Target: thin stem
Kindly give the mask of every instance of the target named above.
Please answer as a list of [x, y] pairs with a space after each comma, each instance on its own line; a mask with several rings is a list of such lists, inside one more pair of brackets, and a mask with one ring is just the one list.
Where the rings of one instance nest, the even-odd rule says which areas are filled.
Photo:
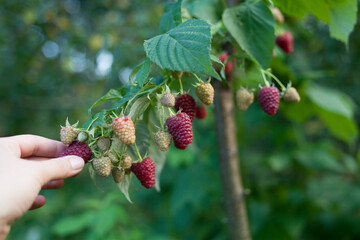
[[267, 70], [268, 71], [263, 71], [262, 69], [262, 71], [270, 76], [275, 80], [276, 80], [276, 81], [280, 86], [283, 90], [286, 89], [286, 88], [276, 76], [269, 71]]
[[203, 84], [203, 82], [194, 72], [193, 76], [194, 75], [199, 82], [199, 83]]
[[266, 75], [265, 77], [264, 72], [261, 68], [261, 73], [265, 84], [268, 88], [270, 86], [268, 81], [266, 79]]
[[[158, 109], [159, 115], [159, 119], [160, 125], [163, 130], [164, 127], [163, 126], [161, 112], [161, 108]], [[163, 107], [162, 106], [162, 108], [163, 108]]]
[[181, 78], [179, 78], [180, 90], [181, 94], [183, 94], [183, 87]]
[[142, 158], [137, 146], [136, 142], [135, 141], [134, 145], [136, 152], [140, 161], [141, 162], [142, 162]]

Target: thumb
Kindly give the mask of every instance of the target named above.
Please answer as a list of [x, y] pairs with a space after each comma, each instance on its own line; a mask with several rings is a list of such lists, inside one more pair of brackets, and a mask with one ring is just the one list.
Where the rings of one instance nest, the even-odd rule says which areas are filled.
[[73, 176], [79, 173], [83, 168], [85, 163], [83, 159], [79, 157], [75, 156], [66, 156], [64, 157], [56, 158], [44, 161], [39, 161], [38, 164], [39, 169], [43, 178], [44, 184], [47, 182], [54, 180], [63, 179]]

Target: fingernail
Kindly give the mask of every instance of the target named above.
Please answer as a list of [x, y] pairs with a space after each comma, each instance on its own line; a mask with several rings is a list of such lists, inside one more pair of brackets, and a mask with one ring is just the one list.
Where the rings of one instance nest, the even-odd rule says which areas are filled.
[[84, 165], [84, 160], [81, 158], [70, 158], [70, 161], [69, 159], [72, 169], [76, 170], [81, 169]]

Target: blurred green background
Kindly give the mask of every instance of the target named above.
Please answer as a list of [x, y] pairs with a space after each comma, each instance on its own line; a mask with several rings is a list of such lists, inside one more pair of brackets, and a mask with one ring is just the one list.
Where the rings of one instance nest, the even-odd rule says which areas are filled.
[[[281, 54], [271, 62], [274, 72], [284, 83], [290, 79], [300, 92], [303, 101], [296, 105], [281, 103], [279, 115], [271, 117], [264, 114], [256, 102], [245, 112], [237, 112], [237, 134], [244, 184], [252, 193], [246, 198], [253, 238], [258, 240], [305, 239], [360, 239], [360, 175], [357, 159], [359, 144], [357, 128], [360, 121], [357, 107], [360, 103], [360, 70], [359, 66], [360, 44], [360, 27], [358, 23], [350, 38], [348, 52], [343, 44], [329, 37], [328, 27], [309, 15], [303, 22], [288, 18], [285, 27], [293, 32], [295, 39], [295, 52], [288, 57]], [[126, 0], [81, 1], [77, 0], [52, 1], [29, 1], [3, 0], [0, 7], [0, 137], [28, 133], [59, 139], [60, 125], [65, 123], [66, 116], [73, 122], [79, 120], [82, 125], [87, 119], [87, 108], [111, 88], [117, 88], [126, 83], [130, 72], [145, 56], [142, 45], [143, 41], [159, 34], [157, 29], [165, 1]], [[227, 239], [226, 218], [224, 211], [218, 167], [213, 109], [209, 107], [209, 115], [204, 121], [194, 121], [194, 143], [185, 151], [170, 149], [161, 178], [161, 192], [144, 189], [137, 180], [133, 181], [130, 193], [134, 204], [128, 203], [111, 179], [99, 179], [96, 186], [91, 182], [87, 168], [77, 177], [66, 181], [65, 186], [57, 191], [47, 190], [42, 193], [47, 197], [46, 207], [30, 212], [13, 224], [8, 240], [67, 239], [144, 239], [159, 240], [182, 239]], [[256, 86], [260, 76], [249, 69], [247, 81]], [[245, 85], [242, 71], [238, 69], [236, 85]]]

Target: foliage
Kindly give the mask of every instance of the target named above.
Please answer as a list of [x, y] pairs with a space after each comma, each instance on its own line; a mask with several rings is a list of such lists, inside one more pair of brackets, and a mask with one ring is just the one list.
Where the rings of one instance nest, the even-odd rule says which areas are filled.
[[[235, 89], [243, 85], [254, 89], [261, 81], [257, 61], [265, 68], [269, 64], [273, 73], [285, 83], [290, 79], [300, 92], [303, 101], [296, 105], [282, 104], [277, 118], [264, 115], [256, 103], [245, 113], [237, 112], [237, 133], [245, 184], [252, 194], [247, 198], [252, 230], [255, 239], [356, 239], [360, 237], [358, 211], [360, 199], [358, 167], [355, 160], [359, 146], [358, 133], [359, 117], [355, 107], [360, 103], [358, 94], [359, 84], [357, 80], [359, 74], [356, 58], [360, 53], [358, 25], [350, 39], [347, 53], [341, 44], [328, 38], [327, 27], [308, 16], [301, 22], [289, 19], [285, 27], [271, 24], [263, 32], [270, 35], [264, 40], [260, 34], [242, 36], [243, 29], [231, 30], [233, 26], [226, 24], [228, 15], [222, 13], [224, 6], [213, 0], [184, 1], [183, 5], [192, 16], [206, 20], [211, 25], [212, 45], [221, 45], [220, 37], [234, 38], [242, 49], [237, 48], [240, 59], [236, 73]], [[142, 39], [152, 39], [160, 21], [160, 36], [166, 40], [174, 27], [186, 19], [179, 20], [178, 4], [167, 5], [164, 20], [159, 19], [162, 5], [155, 1], [98, 1], [87, 3], [76, 1], [19, 3], [6, 0], [1, 8], [1, 35], [0, 87], [5, 90], [0, 92], [2, 110], [0, 135], [9, 135], [27, 132], [57, 138], [59, 127], [67, 115], [84, 122], [88, 117], [83, 110], [98, 98], [101, 98], [89, 110], [91, 118], [83, 127], [99, 126], [105, 122], [105, 112], [128, 103], [128, 113], [138, 114], [149, 109], [142, 100], [149, 94], [155, 94], [169, 78], [151, 78], [160, 72], [150, 60], [161, 66], [161, 55], [150, 54], [145, 59]], [[49, 200], [45, 208], [32, 212], [14, 224], [9, 239], [147, 239], [226, 239], [225, 216], [223, 212], [215, 144], [213, 112], [209, 111], [209, 116], [202, 122], [195, 122], [195, 141], [188, 151], [170, 150], [161, 175], [161, 193], [144, 191], [135, 180], [130, 191], [134, 204], [129, 204], [110, 180], [97, 180], [97, 186], [92, 185], [85, 170], [79, 177], [69, 180], [62, 191], [44, 193]], [[326, 8], [300, 7], [290, 4], [316, 4], [314, 1], [272, 1], [290, 16], [303, 17], [307, 11], [329, 25], [331, 34], [345, 43], [354, 23], [354, 1], [316, 1], [317, 4], [326, 3]], [[277, 49], [278, 57], [268, 60], [272, 53], [273, 39], [270, 28], [280, 29], [285, 28], [292, 29], [295, 34], [295, 54], [286, 57]], [[271, 21], [264, 3], [250, 1], [232, 10], [257, 15], [249, 9], [265, 11], [261, 16], [265, 22]], [[103, 75], [95, 71], [99, 65], [96, 59], [110, 52], [114, 60], [110, 70]], [[134, 69], [130, 77], [131, 84], [109, 92], [101, 97], [109, 88], [118, 88], [121, 83], [118, 76], [126, 67]], [[61, 50], [55, 57], [49, 59], [41, 49], [50, 41], [56, 43]], [[203, 61], [203, 73], [209, 74], [211, 54], [206, 52], [207, 61]], [[262, 53], [247, 47], [249, 42], [259, 43], [266, 51]], [[337, 22], [338, 10], [346, 7], [348, 14]], [[173, 59], [176, 65], [169, 65], [170, 70], [184, 70], [177, 59]], [[184, 89], [189, 88], [194, 79], [184, 79]], [[178, 83], [171, 81], [170, 86], [179, 90]], [[168, 27], [166, 18], [175, 20]], [[140, 58], [145, 60], [136, 68]], [[213, 46], [215, 55], [220, 50]], [[119, 77], [125, 83], [129, 78]]]

